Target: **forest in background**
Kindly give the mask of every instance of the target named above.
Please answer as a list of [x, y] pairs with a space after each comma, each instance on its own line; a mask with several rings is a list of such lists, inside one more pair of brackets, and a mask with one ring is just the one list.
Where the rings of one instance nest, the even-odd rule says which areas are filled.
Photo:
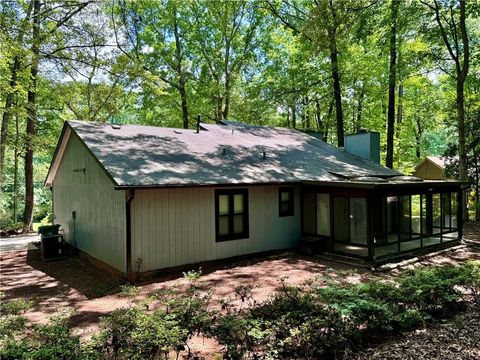
[[470, 181], [478, 221], [480, 217], [478, 193], [480, 172], [480, 3], [476, 0], [283, 0], [228, 1], [216, 0], [176, 1], [172, 0], [105, 0], [101, 1], [3, 0], [0, 4], [0, 109], [1, 119], [0, 154], [0, 229], [31, 229], [33, 222], [47, 221], [51, 216], [51, 194], [43, 183], [64, 121], [73, 119], [130, 124], [193, 128], [198, 113], [206, 123], [229, 119], [255, 124], [279, 126], [318, 131], [329, 144], [343, 146], [343, 136], [363, 128], [381, 133], [382, 164], [409, 174], [417, 162], [427, 155], [459, 156], [452, 164], [450, 171], [461, 179]]

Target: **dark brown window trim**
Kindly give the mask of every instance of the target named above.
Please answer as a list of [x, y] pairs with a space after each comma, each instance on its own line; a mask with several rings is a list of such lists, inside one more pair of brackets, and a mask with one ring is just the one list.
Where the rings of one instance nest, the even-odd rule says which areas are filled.
[[[249, 237], [249, 218], [248, 195], [248, 189], [222, 189], [220, 190], [215, 190], [215, 214], [216, 242], [230, 241], [231, 240], [245, 239]], [[229, 220], [229, 224], [230, 234], [222, 236], [219, 235], [219, 195], [229, 195], [229, 207], [231, 212], [227, 215], [222, 216], [228, 216]], [[233, 203], [235, 194], [242, 194], [244, 202], [243, 206], [244, 210], [243, 217], [244, 230], [242, 233], [234, 234], [233, 231], [234, 211], [234, 207]]]
[[[279, 201], [279, 217], [283, 217], [292, 216], [294, 215], [294, 188], [292, 187], [281, 187], [280, 186], [278, 195]], [[288, 202], [282, 202], [282, 194], [283, 192], [287, 192], [290, 194]], [[287, 211], [282, 211], [282, 203], [287, 203], [288, 207]]]

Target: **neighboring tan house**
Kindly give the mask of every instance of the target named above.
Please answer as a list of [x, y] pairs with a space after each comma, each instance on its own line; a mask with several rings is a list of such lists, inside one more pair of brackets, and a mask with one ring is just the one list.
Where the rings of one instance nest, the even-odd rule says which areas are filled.
[[426, 180], [433, 180], [448, 179], [445, 172], [447, 165], [458, 157], [451, 158], [435, 156], [427, 156], [416, 165], [414, 171], [412, 175], [419, 178]]
[[362, 259], [372, 264], [386, 262], [394, 258], [454, 244], [461, 238], [461, 215], [458, 211], [460, 183], [456, 181], [426, 181], [406, 176], [378, 164], [379, 154], [379, 133], [364, 132], [345, 137], [347, 151], [329, 145], [316, 137], [293, 129], [253, 126], [235, 122], [223, 122], [219, 124], [197, 124], [197, 130], [71, 121], [65, 123], [46, 180], [53, 193], [53, 210], [55, 223], [61, 224], [66, 242], [128, 276], [136, 271], [143, 272], [275, 250], [295, 248], [302, 238], [315, 239], [324, 252]]

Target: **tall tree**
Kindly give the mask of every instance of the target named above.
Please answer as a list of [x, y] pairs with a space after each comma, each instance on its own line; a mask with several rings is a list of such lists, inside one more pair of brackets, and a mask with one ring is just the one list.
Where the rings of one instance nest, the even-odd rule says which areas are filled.
[[[24, 164], [25, 180], [25, 204], [23, 216], [24, 225], [26, 230], [32, 230], [34, 202], [34, 185], [33, 178], [34, 172], [33, 165], [34, 143], [36, 132], [37, 110], [36, 95], [37, 97], [37, 77], [39, 72], [40, 50], [42, 43], [60, 27], [66, 23], [74, 16], [88, 5], [92, 1], [65, 3], [65, 13], [61, 14], [60, 18], [52, 24], [50, 17], [56, 12], [57, 6], [53, 4], [41, 11], [41, 4], [40, 0], [33, 0], [31, 45], [30, 56], [30, 77], [27, 89], [27, 103], [26, 107], [27, 117]], [[41, 33], [42, 19], [44, 23], [46, 30], [44, 34]]]
[[26, 130], [25, 153], [24, 169], [25, 175], [25, 204], [23, 218], [26, 230], [32, 230], [34, 201], [33, 172], [33, 139], [35, 135], [36, 111], [36, 100], [37, 80], [39, 59], [40, 37], [40, 0], [34, 0], [32, 18], [33, 22], [32, 26], [31, 51], [30, 80], [28, 88], [27, 101], [27, 123]]
[[235, 82], [248, 61], [255, 57], [255, 50], [258, 46], [257, 30], [260, 25], [262, 17], [256, 2], [232, 1], [198, 1], [192, 5], [194, 21], [193, 25], [194, 33], [192, 45], [192, 50], [198, 54], [196, 62], [202, 72], [209, 75], [203, 80], [201, 71], [196, 76], [205, 82], [199, 91], [204, 94], [206, 89], [213, 89], [214, 117], [216, 121], [228, 119], [230, 112], [232, 92]]
[[121, 50], [141, 71], [136, 75], [153, 84], [160, 90], [167, 88], [171, 91], [175, 92], [180, 99], [180, 104], [175, 98], [174, 103], [181, 108], [183, 128], [189, 128], [189, 114], [187, 94], [187, 83], [191, 77], [188, 68], [188, 61], [185, 50], [185, 44], [187, 33], [185, 27], [187, 15], [181, 13], [185, 6], [180, 1], [170, 0], [163, 2], [152, 0], [135, 1], [121, 0], [114, 4], [112, 13], [117, 45]]
[[16, 36], [14, 36], [16, 44], [13, 44], [15, 53], [13, 57], [13, 62], [11, 66], [9, 83], [3, 111], [0, 133], [0, 186], [2, 185], [4, 172], [5, 154], [8, 130], [10, 120], [13, 110], [14, 99], [16, 94], [18, 91], [18, 78], [21, 67], [21, 62], [22, 52], [21, 46], [23, 43], [25, 34], [30, 21], [31, 11], [32, 13], [33, 2], [30, 2], [25, 12], [25, 16], [21, 19], [19, 19], [20, 25], [18, 28]]
[[397, 22], [399, 2], [398, 0], [391, 0], [390, 34], [390, 44], [389, 67], [388, 103], [387, 124], [387, 142], [386, 159], [385, 163], [388, 168], [393, 168], [394, 143], [395, 121], [395, 101], [397, 66]]
[[430, 9], [434, 16], [438, 31], [450, 59], [454, 65], [454, 74], [447, 70], [446, 72], [456, 80], [456, 104], [458, 135], [459, 175], [460, 180], [465, 181], [467, 178], [466, 156], [465, 111], [465, 96], [464, 92], [465, 82], [469, 71], [470, 59], [470, 51], [468, 34], [466, 26], [466, 0], [460, 0], [456, 3], [451, 3], [447, 4], [441, 3], [437, 0], [433, 0], [433, 2], [422, 1], [422, 3]]

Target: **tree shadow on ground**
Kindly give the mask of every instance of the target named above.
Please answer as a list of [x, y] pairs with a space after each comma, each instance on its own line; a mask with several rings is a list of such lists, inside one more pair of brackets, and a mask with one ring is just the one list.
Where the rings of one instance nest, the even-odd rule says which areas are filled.
[[27, 251], [8, 252], [1, 255], [2, 267], [1, 271], [2, 275], [1, 285], [7, 299], [19, 298], [23, 297], [32, 298], [38, 302], [55, 297], [60, 297], [66, 300], [73, 297], [73, 292], [78, 292], [84, 299], [94, 299], [119, 292], [119, 284], [125, 283], [122, 279], [99, 269], [87, 261], [78, 257], [67, 257], [63, 259], [52, 261], [45, 261], [41, 258], [39, 249], [31, 249]]

